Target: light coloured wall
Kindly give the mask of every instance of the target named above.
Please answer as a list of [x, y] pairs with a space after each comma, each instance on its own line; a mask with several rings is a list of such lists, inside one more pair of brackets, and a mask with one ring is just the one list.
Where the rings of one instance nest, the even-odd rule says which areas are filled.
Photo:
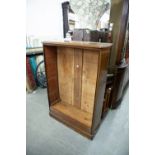
[[39, 38], [42, 40], [61, 39], [63, 38], [63, 28], [62, 13], [61, 0], [27, 0], [27, 23], [27, 28], [26, 33], [27, 31], [27, 36], [32, 36], [38, 38]]

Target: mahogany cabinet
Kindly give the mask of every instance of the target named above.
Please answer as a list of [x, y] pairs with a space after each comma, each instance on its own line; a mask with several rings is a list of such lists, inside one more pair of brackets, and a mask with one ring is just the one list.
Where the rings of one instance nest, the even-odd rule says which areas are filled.
[[70, 127], [76, 131], [89, 138], [92, 139], [98, 128], [100, 124], [104, 97], [104, 94], [106, 83], [107, 67], [109, 59], [110, 47], [113, 45], [110, 43], [100, 43], [92, 42], [72, 41], [68, 42], [60, 41], [55, 41], [51, 42], [44, 42], [43, 45], [46, 72], [48, 88], [49, 114], [56, 119]]

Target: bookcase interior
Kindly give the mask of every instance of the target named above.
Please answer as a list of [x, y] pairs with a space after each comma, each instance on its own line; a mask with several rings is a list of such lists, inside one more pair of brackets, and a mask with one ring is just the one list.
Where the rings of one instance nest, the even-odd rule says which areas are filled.
[[91, 128], [92, 122], [94, 105], [96, 85], [98, 69], [98, 64], [99, 52], [90, 50], [67, 47], [46, 46], [44, 47], [45, 51], [46, 60], [45, 62], [47, 75], [48, 85], [48, 93], [49, 103], [50, 109], [66, 115], [90, 128]]

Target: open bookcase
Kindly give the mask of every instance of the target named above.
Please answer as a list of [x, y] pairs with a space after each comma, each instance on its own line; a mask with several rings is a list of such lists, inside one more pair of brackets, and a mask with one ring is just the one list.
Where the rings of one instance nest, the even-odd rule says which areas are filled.
[[43, 44], [46, 73], [47, 78], [48, 90], [48, 95], [50, 115], [70, 127], [89, 138], [93, 138], [96, 131], [99, 126], [101, 119], [102, 109], [106, 82], [107, 66], [109, 58], [109, 51], [112, 44], [110, 43], [81, 42], [73, 41], [67, 42], [62, 41], [58, 42], [44, 42]]

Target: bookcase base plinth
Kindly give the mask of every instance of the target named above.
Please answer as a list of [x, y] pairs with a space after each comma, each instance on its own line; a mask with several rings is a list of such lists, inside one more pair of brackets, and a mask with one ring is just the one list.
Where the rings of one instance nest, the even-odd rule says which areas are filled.
[[69, 127], [75, 131], [88, 138], [92, 140], [94, 136], [95, 135], [90, 133], [92, 132], [90, 131], [91, 129], [80, 123], [66, 115], [60, 112], [53, 109], [51, 109], [49, 113], [49, 115], [65, 125]]

